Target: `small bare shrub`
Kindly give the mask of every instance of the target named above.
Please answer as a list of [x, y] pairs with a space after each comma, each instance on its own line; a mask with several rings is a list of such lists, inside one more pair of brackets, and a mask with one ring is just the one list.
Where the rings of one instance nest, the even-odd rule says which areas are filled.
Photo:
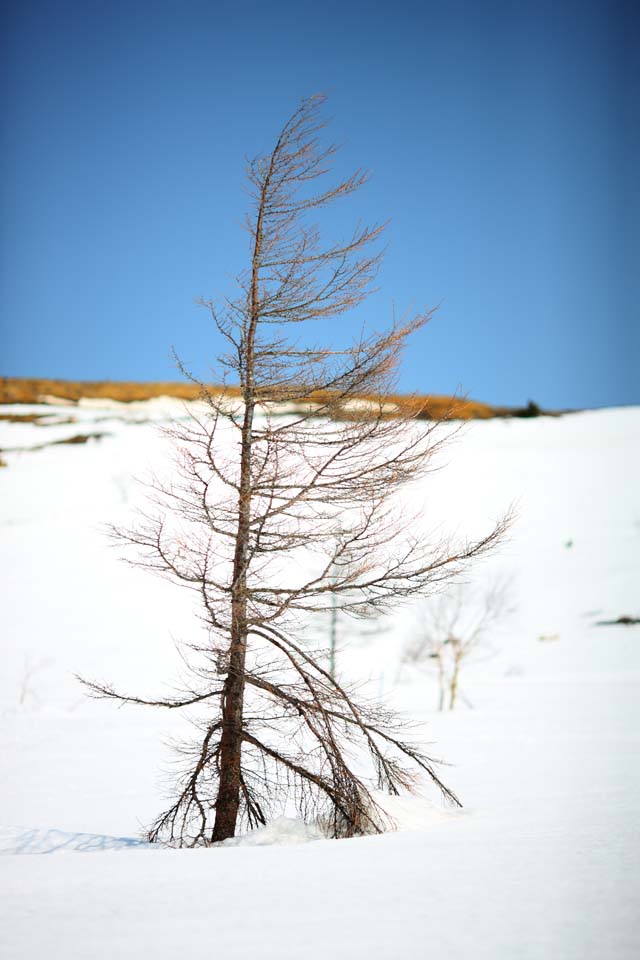
[[483, 589], [466, 584], [457, 584], [424, 604], [421, 609], [423, 620], [422, 627], [406, 646], [403, 655], [403, 663], [432, 667], [436, 670], [439, 690], [438, 710], [453, 710], [459, 699], [465, 699], [460, 692], [460, 674], [465, 663], [492, 654], [492, 636], [498, 626], [513, 611], [510, 601], [512, 590], [510, 580], [500, 580]]

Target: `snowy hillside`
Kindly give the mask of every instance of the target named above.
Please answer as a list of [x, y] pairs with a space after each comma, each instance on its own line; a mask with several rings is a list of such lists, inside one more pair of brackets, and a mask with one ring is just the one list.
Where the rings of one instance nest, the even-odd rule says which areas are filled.
[[168, 446], [156, 427], [184, 410], [180, 401], [158, 399], [129, 405], [97, 400], [65, 405], [0, 407], [0, 575], [2, 579], [3, 669], [0, 678], [0, 741], [4, 770], [0, 823], [0, 945], [6, 958], [198, 958], [306, 960], [419, 960], [432, 956], [486, 960], [635, 957], [640, 948], [639, 887], [640, 731], [640, 626], [609, 624], [621, 616], [640, 617], [640, 408], [593, 411], [551, 419], [473, 421], [453, 440], [424, 486], [424, 523], [434, 530], [478, 535], [515, 501], [518, 518], [507, 544], [475, 574], [475, 596], [493, 582], [509, 582], [509, 607], [461, 678], [461, 699], [453, 712], [437, 712], [438, 688], [434, 666], [402, 663], [403, 650], [419, 635], [429, 608], [410, 607], [372, 631], [340, 622], [338, 668], [368, 681], [371, 690], [423, 724], [431, 753], [449, 762], [442, 775], [464, 802], [462, 812], [446, 808], [427, 785], [420, 797], [388, 801], [399, 830], [379, 837], [331, 841], [287, 815], [241, 841], [211, 850], [162, 850], [139, 842], [145, 828], [162, 807], [173, 757], [167, 742], [181, 733], [181, 717], [88, 700], [73, 674], [101, 678], [141, 695], [168, 691], [182, 668], [174, 641], [195, 638], [191, 598], [163, 581], [123, 564], [105, 538], [104, 525], [130, 517], [141, 492], [133, 477], [167, 469]]

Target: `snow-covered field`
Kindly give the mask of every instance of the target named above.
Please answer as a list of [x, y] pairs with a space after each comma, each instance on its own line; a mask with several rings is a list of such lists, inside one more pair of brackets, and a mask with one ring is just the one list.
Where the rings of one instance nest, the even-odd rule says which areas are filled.
[[[158, 579], [120, 563], [101, 526], [128, 517], [139, 494], [132, 478], [166, 462], [166, 441], [157, 435], [157, 423], [181, 410], [179, 402], [158, 400], [124, 406], [97, 402], [76, 406], [2, 407], [0, 413], [46, 413], [50, 422], [0, 424], [0, 449], [8, 466], [0, 471], [0, 573], [2, 580], [3, 669], [0, 678], [0, 743], [4, 771], [0, 823], [0, 944], [5, 958], [220, 958], [224, 960], [409, 960], [427, 958], [602, 960], [637, 956], [640, 949], [640, 626], [596, 626], [597, 621], [640, 615], [640, 408], [602, 410], [547, 419], [472, 422], [447, 450], [440, 469], [426, 480], [428, 522], [445, 530], [479, 533], [514, 500], [519, 518], [508, 542], [477, 576], [511, 578], [514, 613], [495, 629], [490, 652], [461, 675], [465, 700], [451, 713], [438, 713], [435, 674], [400, 665], [402, 649], [420, 627], [420, 611], [404, 610], [379, 634], [349, 636], [343, 623], [339, 663], [426, 727], [432, 753], [450, 762], [443, 775], [466, 805], [459, 813], [443, 807], [432, 791], [391, 805], [399, 830], [379, 837], [330, 842], [296, 821], [282, 818], [241, 842], [211, 850], [161, 850], [136, 842], [161, 806], [172, 755], [165, 741], [179, 733], [182, 720], [170, 713], [121, 708], [87, 699], [73, 674], [104, 678], [141, 695], [165, 690], [180, 670], [173, 639], [189, 640], [194, 631], [190, 598]], [[104, 433], [86, 444], [50, 445], [81, 433]]]

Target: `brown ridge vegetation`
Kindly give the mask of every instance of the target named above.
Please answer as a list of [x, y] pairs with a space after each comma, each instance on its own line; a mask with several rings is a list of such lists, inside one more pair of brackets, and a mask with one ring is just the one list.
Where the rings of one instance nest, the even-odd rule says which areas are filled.
[[[24, 378], [2, 377], [0, 381], [0, 404], [36, 404], [54, 398], [64, 401], [77, 402], [82, 399], [108, 399], [126, 403], [148, 400], [159, 397], [168, 397], [186, 400], [197, 400], [201, 393], [201, 388], [197, 383], [185, 382], [82, 381], [76, 381], [42, 378]], [[399, 414], [430, 420], [455, 419], [464, 420], [511, 416], [525, 416], [529, 408], [514, 408], [492, 405], [464, 398], [434, 395], [410, 395], [392, 394], [388, 396], [389, 407], [396, 406]], [[240, 388], [233, 386], [220, 387], [212, 386], [207, 389], [213, 394], [225, 392], [229, 397], [240, 397]], [[309, 403], [326, 399], [320, 391], [312, 391], [307, 399]], [[363, 402], [371, 398], [362, 395]]]

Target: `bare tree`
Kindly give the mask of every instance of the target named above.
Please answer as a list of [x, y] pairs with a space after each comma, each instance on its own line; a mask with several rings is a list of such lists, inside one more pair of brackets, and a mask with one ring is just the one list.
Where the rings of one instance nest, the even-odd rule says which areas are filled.
[[40, 703], [41, 699], [35, 688], [34, 679], [38, 673], [51, 666], [53, 661], [48, 658], [44, 658], [34, 662], [28, 654], [24, 658], [24, 664], [22, 676], [19, 689], [18, 702], [20, 706], [24, 706], [29, 699], [33, 700], [36, 703]]
[[[358, 226], [346, 241], [325, 244], [308, 216], [357, 191], [369, 178], [362, 170], [330, 187], [316, 186], [329, 170], [337, 147], [321, 143], [323, 97], [307, 98], [284, 125], [271, 152], [247, 163], [252, 208], [245, 223], [250, 242], [249, 267], [237, 277], [238, 295], [207, 307], [229, 350], [220, 360], [222, 379], [240, 382], [241, 407], [229, 391], [201, 390], [203, 409], [173, 431], [178, 451], [178, 470], [172, 482], [154, 484], [153, 504], [133, 528], [119, 534], [137, 549], [134, 561], [198, 593], [206, 639], [184, 650], [192, 678], [176, 697], [150, 699], [121, 695], [103, 683], [88, 684], [95, 695], [166, 708], [190, 708], [200, 737], [184, 749], [184, 766], [173, 804], [152, 826], [149, 839], [184, 845], [216, 843], [234, 835], [240, 821], [255, 827], [292, 798], [303, 816], [317, 816], [335, 837], [383, 830], [386, 818], [371, 793], [375, 787], [396, 794], [423, 771], [453, 803], [459, 803], [401, 723], [384, 708], [363, 700], [352, 686], [335, 678], [305, 641], [306, 624], [312, 615], [335, 608], [360, 617], [384, 611], [444, 580], [496, 544], [506, 524], [502, 520], [483, 538], [473, 543], [425, 542], [399, 508], [398, 491], [424, 475], [441, 440], [434, 423], [390, 417], [384, 398], [394, 388], [399, 356], [407, 338], [427, 322], [429, 313], [395, 322], [385, 333], [364, 334], [348, 349], [305, 346], [298, 339], [299, 325], [333, 320], [361, 303], [370, 290], [382, 255], [377, 246], [383, 226]], [[316, 407], [285, 418], [277, 414], [286, 404], [299, 406], [311, 397]]]
[[422, 624], [416, 636], [406, 645], [403, 655], [403, 662], [421, 665], [434, 666], [437, 672], [439, 692], [438, 710], [443, 711], [446, 705], [449, 710], [453, 710], [460, 695], [460, 674], [464, 664], [470, 660], [491, 654], [490, 638], [497, 625], [511, 612], [510, 605], [511, 583], [507, 580], [492, 582], [484, 591], [466, 584], [457, 584], [424, 605], [421, 610]]

